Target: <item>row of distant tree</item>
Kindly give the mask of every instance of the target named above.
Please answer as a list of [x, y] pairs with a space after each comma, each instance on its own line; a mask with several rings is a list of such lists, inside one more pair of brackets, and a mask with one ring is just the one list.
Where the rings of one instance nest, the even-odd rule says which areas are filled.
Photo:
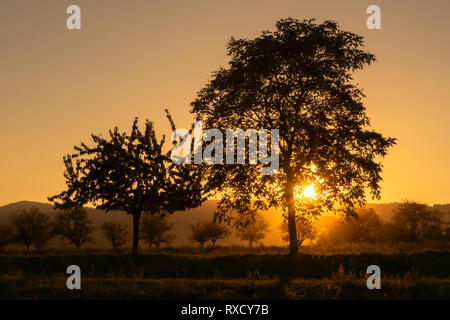
[[[83, 245], [94, 242], [92, 234], [95, 229], [85, 209], [76, 209], [62, 210], [52, 219], [35, 207], [28, 210], [20, 210], [10, 216], [9, 223], [0, 226], [0, 251], [10, 244], [23, 245], [28, 253], [33, 248], [40, 250], [47, 246], [51, 239], [60, 239], [69, 241], [78, 251]], [[159, 248], [162, 244], [170, 245], [176, 236], [171, 232], [174, 228], [174, 224], [167, 221], [164, 216], [156, 216], [148, 214], [143, 216], [141, 223], [141, 238], [150, 248], [154, 247]], [[200, 221], [190, 226], [191, 241], [199, 244], [202, 248], [209, 241], [214, 247], [217, 241], [230, 235], [228, 228], [223, 225], [207, 221]], [[103, 223], [101, 227], [103, 235], [110, 243], [113, 250], [117, 251], [129, 241], [129, 230], [126, 224], [111, 221]], [[240, 238], [249, 242], [250, 247], [257, 241], [263, 239], [268, 229], [268, 225], [263, 219], [261, 215], [257, 220], [238, 230]]]
[[47, 246], [51, 239], [56, 238], [66, 239], [79, 249], [86, 243], [93, 241], [91, 234], [94, 230], [92, 223], [88, 218], [87, 212], [83, 209], [78, 209], [59, 211], [53, 219], [43, 213], [37, 207], [33, 207], [28, 210], [21, 210], [10, 215], [9, 223], [4, 225], [0, 225], [0, 249], [4, 249], [9, 244], [23, 245], [28, 252], [33, 246], [37, 251]]
[[[402, 242], [413, 243], [421, 243], [433, 241], [438, 242], [450, 242], [450, 225], [443, 212], [422, 203], [406, 201], [396, 206], [391, 221], [383, 221], [374, 209], [358, 209], [358, 216], [347, 220], [334, 218], [331, 223], [319, 223], [301, 216], [297, 216], [296, 223], [298, 245], [302, 246], [307, 242], [311, 243], [328, 245], [332, 244], [337, 245], [349, 243], [353, 244], [389, 242], [394, 243]], [[240, 239], [248, 242], [250, 247], [259, 241], [263, 240], [269, 231], [269, 227], [263, 214], [258, 214], [252, 222], [247, 225], [238, 228], [237, 233]], [[198, 223], [192, 234], [196, 236], [195, 240], [203, 246], [202, 240], [206, 243], [207, 235], [203, 239], [201, 235], [202, 224]], [[288, 224], [285, 220], [281, 226], [283, 241], [289, 242], [289, 235]], [[222, 237], [228, 235], [226, 231], [217, 233]], [[204, 223], [203, 229], [208, 229], [208, 223]], [[212, 223], [212, 229], [221, 227]], [[213, 245], [216, 240], [212, 240]], [[205, 230], [204, 233], [209, 233]]]
[[336, 221], [328, 227], [326, 231], [319, 235], [312, 233], [312, 237], [317, 236], [320, 243], [331, 243], [335, 244], [346, 243], [366, 243], [389, 242], [394, 243], [398, 242], [419, 243], [434, 241], [450, 241], [450, 223], [445, 218], [444, 213], [425, 204], [415, 202], [405, 201], [397, 206], [394, 210], [392, 218], [388, 221], [383, 221], [376, 213], [373, 209], [361, 209], [358, 214], [358, 218], [343, 222], [341, 221]]
[[[393, 218], [388, 222], [384, 222], [373, 209], [360, 209], [358, 217], [350, 220], [335, 220], [319, 230], [316, 223], [303, 217], [297, 217], [298, 242], [300, 246], [306, 241], [316, 241], [320, 244], [338, 244], [349, 243], [406, 242], [418, 243], [426, 241], [450, 241], [450, 223], [445, 220], [443, 213], [425, 204], [414, 202], [404, 202], [395, 208]], [[28, 210], [22, 210], [11, 215], [8, 224], [0, 225], [0, 251], [10, 244], [23, 245], [27, 252], [33, 247], [37, 250], [44, 248], [52, 238], [66, 239], [78, 249], [84, 245], [94, 241], [92, 234], [95, 229], [88, 217], [87, 212], [83, 209], [60, 210], [52, 220], [35, 207]], [[161, 245], [170, 245], [176, 237], [173, 232], [174, 224], [169, 222], [164, 216], [148, 215], [143, 216], [141, 223], [141, 239], [150, 247], [160, 248]], [[232, 233], [225, 225], [207, 221], [200, 221], [190, 226], [190, 240], [203, 248], [209, 241], [214, 247], [217, 241], [227, 237]], [[247, 241], [250, 247], [263, 240], [270, 230], [263, 213], [259, 213], [248, 224], [237, 227], [237, 235], [240, 240]], [[113, 250], [117, 251], [129, 241], [129, 230], [126, 224], [115, 222], [105, 222], [101, 227], [103, 235], [110, 243]], [[285, 221], [281, 226], [284, 241], [288, 241], [288, 226]]]

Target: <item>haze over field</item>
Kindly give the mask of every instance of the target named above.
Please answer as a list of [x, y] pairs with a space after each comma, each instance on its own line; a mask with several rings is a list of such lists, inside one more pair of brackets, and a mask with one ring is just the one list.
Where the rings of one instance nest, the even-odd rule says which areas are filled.
[[[216, 207], [217, 201], [213, 200], [208, 200], [200, 207], [182, 212], [178, 211], [173, 214], [168, 216], [168, 221], [174, 224], [174, 229], [170, 232], [176, 233], [176, 238], [172, 244], [174, 246], [197, 246], [190, 241], [190, 231], [189, 226], [199, 221], [211, 221], [213, 218], [213, 213]], [[110, 248], [110, 244], [103, 236], [100, 229], [101, 224], [109, 221], [120, 222], [129, 226], [131, 232], [132, 221], [131, 216], [121, 212], [112, 212], [106, 213], [100, 210], [91, 208], [87, 208], [88, 216], [96, 228], [94, 232], [95, 243], [86, 245], [87, 247], [104, 248]], [[263, 241], [265, 246], [280, 246], [287, 245], [287, 242], [283, 241], [280, 226], [282, 222], [281, 214], [275, 210], [271, 210], [263, 214], [269, 225], [269, 231]], [[27, 201], [21, 201], [0, 207], [0, 224], [7, 222], [11, 213], [15, 213], [20, 209], [29, 209], [32, 207], [36, 207], [53, 219], [56, 213], [51, 204]], [[395, 203], [380, 204], [374, 203], [368, 203], [365, 208], [373, 208], [384, 221], [389, 221], [393, 213], [392, 211], [397, 204]], [[246, 246], [247, 242], [239, 241], [234, 230], [231, 226], [232, 235], [226, 239], [218, 241], [218, 245], [242, 245]], [[435, 205], [433, 206], [446, 214], [446, 220], [450, 222], [450, 204], [443, 205]], [[67, 249], [72, 247], [69, 243], [58, 241], [57, 245]], [[323, 216], [323, 224], [330, 220], [339, 219], [335, 216]], [[141, 242], [141, 248], [146, 248], [145, 244]]]

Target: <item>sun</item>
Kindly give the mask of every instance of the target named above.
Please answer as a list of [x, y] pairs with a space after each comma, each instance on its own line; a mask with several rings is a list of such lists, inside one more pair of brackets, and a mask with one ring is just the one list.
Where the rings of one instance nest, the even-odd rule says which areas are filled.
[[295, 189], [295, 198], [298, 199], [316, 199], [317, 195], [314, 188], [314, 184], [311, 184], [303, 189], [299, 186], [296, 186]]

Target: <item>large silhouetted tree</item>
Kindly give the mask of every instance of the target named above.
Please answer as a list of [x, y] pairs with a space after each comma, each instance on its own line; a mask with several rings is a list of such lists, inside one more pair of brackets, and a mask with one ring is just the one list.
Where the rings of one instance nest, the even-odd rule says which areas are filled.
[[275, 32], [266, 31], [254, 39], [231, 39], [228, 44], [229, 65], [217, 70], [208, 84], [198, 92], [198, 96], [191, 104], [191, 110], [203, 124], [204, 128], [217, 128], [223, 131], [230, 128], [253, 129], [279, 129], [279, 170], [274, 175], [260, 175], [261, 165], [212, 165], [208, 177], [210, 184], [216, 186], [222, 198], [215, 216], [221, 219], [234, 212], [239, 216], [272, 206], [283, 208], [288, 217], [290, 253], [296, 255], [298, 248], [295, 214], [305, 214], [295, 200], [295, 187], [315, 183], [316, 192], [321, 196], [315, 201], [322, 208], [339, 210], [348, 216], [355, 215], [355, 206], [365, 204], [367, 191], [376, 199], [380, 196], [381, 165], [380, 158], [386, 155], [387, 149], [395, 143], [395, 139], [387, 138], [372, 130], [362, 101], [364, 94], [352, 80], [352, 73], [375, 61], [374, 55], [364, 51], [362, 37], [340, 29], [335, 22], [327, 21], [319, 25], [313, 20], [301, 21], [289, 18], [277, 21]]
[[[136, 255], [138, 251], [139, 233], [139, 223], [142, 212], [153, 214], [159, 213], [163, 211], [171, 213], [177, 210], [183, 210], [200, 205], [205, 199], [202, 189], [204, 184], [202, 184], [201, 166], [179, 165], [174, 165], [171, 161], [168, 153], [163, 151], [164, 135], [159, 142], [156, 136], [153, 123], [147, 119], [145, 126], [145, 130], [141, 133], [136, 117], [130, 134], [120, 132], [118, 128], [109, 131], [109, 138], [104, 138], [100, 135], [91, 135], [95, 146], [91, 147], [83, 143], [79, 146], [73, 147], [77, 153], [64, 157], [67, 190], [48, 199], [55, 204], [56, 208], [77, 208], [87, 203], [94, 205], [98, 209], [109, 211], [114, 210], [122, 210], [133, 216], [133, 236], [132, 253]], [[175, 127], [169, 114], [167, 115], [173, 129]]]

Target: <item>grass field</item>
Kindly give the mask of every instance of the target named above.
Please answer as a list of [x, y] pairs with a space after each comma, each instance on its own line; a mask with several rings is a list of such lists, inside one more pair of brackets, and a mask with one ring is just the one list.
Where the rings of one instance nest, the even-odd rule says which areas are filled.
[[[304, 250], [295, 261], [284, 253], [284, 248], [262, 248], [234, 250], [220, 248], [201, 251], [187, 248], [160, 251], [136, 256], [124, 255], [79, 253], [75, 254], [16, 255], [6, 254], [0, 256], [0, 299], [207, 299], [450, 299], [450, 250], [424, 250], [399, 253], [394, 251], [386, 254], [374, 252], [368, 253], [315, 253]], [[82, 274], [82, 290], [67, 290], [65, 269], [72, 264], [80, 266]], [[368, 290], [366, 286], [366, 267], [373, 264], [379, 265], [382, 273], [382, 290]]]
[[61, 276], [45, 277], [38, 276], [30, 277], [25, 277], [21, 275], [6, 275], [0, 277], [0, 298], [5, 299], [209, 299], [334, 299], [450, 299], [450, 279], [423, 278], [413, 279], [404, 278], [383, 280], [381, 290], [368, 290], [363, 279], [350, 278], [338, 279], [294, 279], [290, 280], [270, 279], [265, 280], [245, 279], [233, 279], [229, 280], [219, 279], [145, 279], [123, 278], [84, 278], [81, 290], [68, 290], [65, 285], [66, 278]]

